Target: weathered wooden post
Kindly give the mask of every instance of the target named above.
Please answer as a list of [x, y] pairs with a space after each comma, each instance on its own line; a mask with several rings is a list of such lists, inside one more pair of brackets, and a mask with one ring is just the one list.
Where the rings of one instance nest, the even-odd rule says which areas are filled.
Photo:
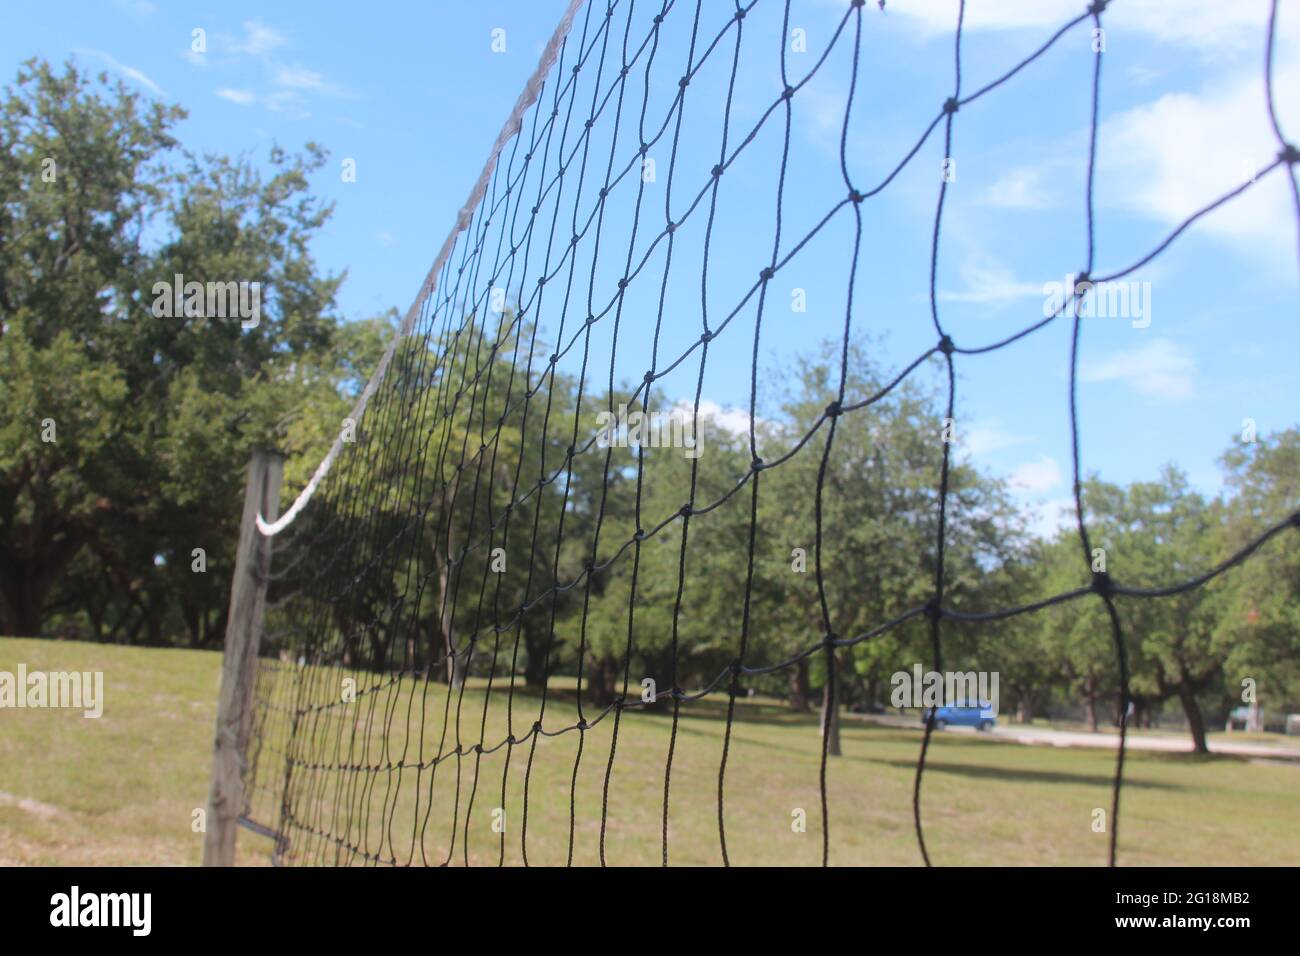
[[203, 866], [230, 866], [234, 864], [238, 817], [243, 805], [243, 766], [251, 723], [254, 683], [265, 609], [272, 540], [259, 532], [255, 523], [259, 514], [272, 521], [278, 514], [284, 457], [277, 451], [255, 449], [250, 459], [225, 639], [203, 857]]

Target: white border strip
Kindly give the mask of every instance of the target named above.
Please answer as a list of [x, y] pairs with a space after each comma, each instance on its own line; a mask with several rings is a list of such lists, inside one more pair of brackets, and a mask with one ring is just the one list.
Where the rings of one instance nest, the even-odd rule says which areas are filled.
[[[559, 50], [570, 31], [573, 19], [585, 0], [571, 0], [566, 11], [541, 56], [536, 69], [518, 98], [512, 112], [500, 131], [478, 180], [457, 216], [457, 220], [426, 276], [416, 297], [405, 316], [399, 331], [388, 347], [353, 408], [349, 417], [354, 424], [360, 421], [372, 396], [382, 381], [400, 342], [410, 334], [425, 300], [436, 288], [437, 277], [451, 253], [458, 235], [470, 226], [475, 211], [481, 202], [502, 150], [506, 143], [522, 129], [523, 113], [537, 101], [544, 80], [558, 57]], [[308, 483], [290, 507], [275, 522], [267, 522], [260, 513], [257, 517], [257, 528], [264, 536], [271, 537], [286, 529], [304, 509], [338, 457], [343, 445], [341, 431]]]

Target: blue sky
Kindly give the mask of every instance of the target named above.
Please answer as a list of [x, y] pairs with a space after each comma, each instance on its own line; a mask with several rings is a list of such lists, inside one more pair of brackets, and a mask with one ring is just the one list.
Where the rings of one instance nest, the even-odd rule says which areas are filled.
[[[312, 185], [338, 207], [314, 249], [324, 268], [349, 271], [339, 302], [346, 316], [363, 317], [394, 305], [405, 312], [566, 3], [558, 0], [410, 3], [166, 3], [161, 0], [68, 0], [55, 16], [37, 5], [10, 5], [0, 43], [5, 77], [32, 55], [106, 70], [191, 113], [178, 132], [189, 148], [265, 157], [272, 142], [294, 150], [311, 139], [330, 149], [331, 161]], [[1220, 488], [1216, 458], [1251, 417], [1262, 434], [1300, 421], [1300, 301], [1296, 225], [1281, 170], [1189, 230], [1151, 265], [1129, 276], [1143, 315], [1101, 316], [1084, 323], [1080, 370], [1081, 443], [1085, 470], [1119, 483], [1154, 478], [1165, 463], [1178, 463], [1208, 493]], [[1267, 125], [1261, 67], [1267, 4], [1261, 0], [1116, 0], [1106, 13], [1096, 194], [1097, 272], [1115, 271], [1143, 257], [1182, 219], [1272, 161], [1277, 149]], [[959, 346], [988, 344], [1042, 317], [1047, 285], [1083, 268], [1085, 252], [1084, 183], [1093, 38], [1083, 23], [1003, 87], [961, 109], [954, 121], [955, 176], [945, 202], [938, 283], [941, 320]], [[1068, 322], [1062, 320], [996, 354], [958, 358], [958, 432], [962, 455], [1010, 479], [1046, 529], [1069, 492]], [[908, 151], [952, 91], [956, 0], [891, 0], [865, 6], [858, 82], [846, 135], [850, 173], [858, 188], [873, 188]], [[886, 190], [862, 205], [864, 229], [852, 325], [880, 337], [883, 363], [900, 368], [935, 342], [928, 306], [929, 247], [943, 159], [942, 126]], [[759, 414], [769, 413], [789, 357], [842, 332], [854, 219], [846, 207], [772, 281], [762, 327]], [[724, 178], [710, 253], [710, 313], [715, 324], [735, 304], [771, 254], [784, 110], [777, 110]], [[837, 155], [850, 77], [853, 23], [794, 102], [783, 212], [783, 254], [846, 194]], [[779, 95], [782, 43], [791, 77], [803, 77], [826, 48], [847, 4], [839, 0], [803, 0], [791, 4], [790, 27], [806, 31], [807, 52], [796, 52], [782, 32], [780, 3], [761, 0], [746, 21], [732, 122], [733, 145]], [[1085, 6], [1072, 0], [970, 0], [963, 49], [963, 91], [976, 90], [1030, 53]], [[705, 183], [716, 156], [735, 35], [729, 33], [691, 81], [671, 203], [683, 209]], [[660, 345], [660, 367], [699, 335], [699, 260], [707, 201], [678, 235]], [[748, 409], [754, 308], [742, 311], [711, 352], [703, 395], [721, 409]], [[675, 0], [662, 28], [647, 112], [662, 123], [685, 66], [694, 2]], [[631, 381], [647, 369], [663, 249], [625, 311], [617, 371]], [[1300, 140], [1300, 9], [1283, 3], [1275, 73], [1283, 127]], [[612, 206], [605, 229], [623, 247], [598, 278], [611, 285], [626, 258], [634, 184]], [[669, 137], [651, 152], [659, 171], [643, 200], [658, 218], [633, 249], [638, 259], [663, 221]], [[692, 396], [697, 366], [693, 359], [655, 386], [669, 402]], [[705, 0], [700, 35], [714, 37], [729, 20], [727, 3]], [[634, 7], [632, 36], [644, 37], [660, 4], [643, 0]], [[807, 312], [790, 310], [794, 288], [806, 290]], [[356, 182], [341, 181], [342, 160], [356, 160]], [[206, 31], [207, 52], [191, 51], [194, 29]], [[554, 306], [539, 319], [552, 336], [559, 318]], [[497, 28], [505, 30], [505, 52], [491, 49]]]

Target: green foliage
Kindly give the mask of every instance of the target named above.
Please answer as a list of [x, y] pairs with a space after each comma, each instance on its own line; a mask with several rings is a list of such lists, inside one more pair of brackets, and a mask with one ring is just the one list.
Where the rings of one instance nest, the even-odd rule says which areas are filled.
[[[1255, 680], [1261, 705], [1271, 710], [1300, 710], [1300, 551], [1293, 542], [1294, 534], [1283, 534], [1266, 544], [1243, 565], [1233, 570], [1216, 592], [1218, 604], [1213, 640], [1216, 652], [1222, 655], [1229, 693], [1240, 698], [1243, 679]], [[1235, 552], [1268, 527], [1300, 511], [1300, 429], [1291, 428], [1260, 439], [1256, 444], [1234, 445], [1223, 457], [1228, 485], [1235, 493], [1228, 505], [1222, 532], [1226, 552]]]
[[[0, 626], [17, 633], [87, 630], [98, 639], [169, 641], [183, 631], [197, 644], [220, 639], [242, 491], [242, 467], [255, 443], [318, 457], [325, 428], [346, 414], [346, 377], [373, 364], [379, 330], [371, 323], [338, 336], [332, 301], [342, 277], [320, 276], [307, 246], [330, 212], [308, 193], [308, 177], [325, 159], [313, 146], [303, 158], [272, 150], [267, 176], [246, 159], [181, 155], [170, 130], [185, 114], [178, 108], [146, 103], [126, 87], [33, 60], [23, 68], [0, 109], [0, 185], [8, 199], [0, 213], [0, 350], [6, 372], [0, 390], [0, 578]], [[178, 272], [188, 281], [262, 283], [261, 322], [248, 329], [235, 319], [155, 316], [155, 282], [171, 282]], [[206, 551], [208, 572], [191, 571], [193, 549]], [[41, 441], [43, 420], [55, 422], [55, 441]]]

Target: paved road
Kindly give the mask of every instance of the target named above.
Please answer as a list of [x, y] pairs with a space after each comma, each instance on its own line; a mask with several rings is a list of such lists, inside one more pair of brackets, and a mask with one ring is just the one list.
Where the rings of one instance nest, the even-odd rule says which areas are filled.
[[[1118, 745], [1118, 734], [1110, 732], [1094, 733], [1003, 725], [982, 734], [989, 739], [1033, 745], [1048, 745], [1062, 747], [1085, 747], [1115, 749]], [[1249, 757], [1269, 758], [1300, 762], [1300, 745], [1280, 745], [1233, 739], [1228, 735], [1219, 734], [1210, 736], [1209, 746], [1212, 753]], [[1127, 749], [1172, 752], [1191, 752], [1190, 737], [1182, 735], [1155, 735], [1144, 733], [1129, 733], [1126, 742]], [[921, 729], [919, 718], [890, 715], [852, 715], [857, 719], [890, 726]], [[943, 733], [978, 733], [971, 727], [948, 727]]]

